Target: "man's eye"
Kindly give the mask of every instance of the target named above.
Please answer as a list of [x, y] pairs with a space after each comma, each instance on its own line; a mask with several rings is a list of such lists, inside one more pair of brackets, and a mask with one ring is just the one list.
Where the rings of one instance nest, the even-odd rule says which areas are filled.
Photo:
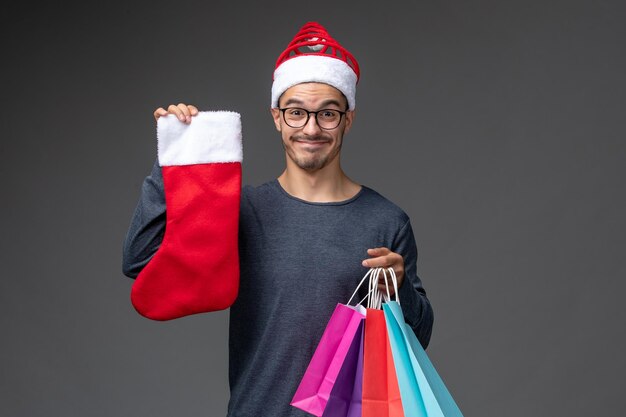
[[289, 114], [293, 116], [301, 116], [303, 114], [301, 110], [299, 109], [291, 109], [290, 111], [289, 109]]
[[322, 117], [327, 118], [332, 118], [336, 117], [337, 113], [334, 111], [330, 110], [326, 110], [321, 113]]

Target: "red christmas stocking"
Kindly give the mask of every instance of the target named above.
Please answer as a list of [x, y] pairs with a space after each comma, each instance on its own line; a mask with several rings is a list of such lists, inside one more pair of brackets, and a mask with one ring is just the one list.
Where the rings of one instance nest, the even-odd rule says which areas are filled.
[[224, 309], [230, 307], [237, 295], [239, 282], [238, 228], [241, 186], [241, 170], [242, 152], [240, 115], [232, 112], [200, 112], [187, 126], [171, 114], [158, 120], [158, 156], [163, 176], [166, 205], [166, 228], [161, 246], [136, 279], [131, 290], [131, 300], [134, 307], [141, 315], [154, 320], [168, 320], [193, 314]]

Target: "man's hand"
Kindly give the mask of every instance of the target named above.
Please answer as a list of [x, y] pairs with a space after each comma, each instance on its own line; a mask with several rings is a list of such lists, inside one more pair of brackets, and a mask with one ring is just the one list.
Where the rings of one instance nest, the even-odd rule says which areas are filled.
[[183, 103], [179, 103], [178, 105], [169, 105], [167, 110], [161, 107], [155, 110], [153, 114], [156, 121], [159, 117], [164, 116], [171, 114], [175, 115], [182, 122], [188, 124], [191, 122], [191, 117], [198, 114], [198, 110], [195, 106], [191, 105], [187, 105]]
[[[362, 266], [373, 268], [375, 267], [392, 268], [397, 276], [398, 288], [401, 286], [404, 278], [404, 262], [403, 258], [400, 254], [392, 252], [387, 248], [381, 247], [379, 248], [372, 248], [367, 250], [367, 252], [370, 257], [362, 262]], [[381, 273], [379, 280], [379, 290], [384, 293], [387, 291], [385, 285], [384, 275]], [[392, 296], [394, 293], [394, 289], [389, 276], [387, 278], [389, 285], [389, 292]]]

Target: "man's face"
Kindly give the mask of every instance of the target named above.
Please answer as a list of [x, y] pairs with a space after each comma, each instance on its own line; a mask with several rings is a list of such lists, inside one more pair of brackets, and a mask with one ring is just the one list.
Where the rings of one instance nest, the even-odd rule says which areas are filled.
[[[307, 124], [300, 128], [292, 128], [286, 124], [279, 109], [271, 109], [272, 114], [276, 128], [281, 133], [283, 146], [289, 159], [300, 168], [312, 172], [325, 167], [334, 161], [338, 162], [338, 157], [342, 145], [343, 135], [349, 131], [354, 115], [354, 111], [348, 111], [342, 118], [339, 126], [331, 130], [323, 130], [316, 122], [315, 115], [311, 114]], [[279, 99], [279, 108], [296, 107], [311, 111], [326, 109], [345, 111], [347, 107], [347, 100], [340, 91], [329, 85], [321, 83], [301, 83], [286, 90]]]

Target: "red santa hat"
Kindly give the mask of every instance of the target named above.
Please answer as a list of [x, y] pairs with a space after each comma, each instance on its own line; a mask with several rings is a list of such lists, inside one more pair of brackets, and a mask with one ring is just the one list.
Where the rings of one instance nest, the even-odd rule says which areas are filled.
[[299, 83], [312, 82], [318, 82], [330, 85], [342, 92], [347, 99], [350, 111], [355, 109], [356, 86], [360, 75], [359, 67], [355, 57], [329, 35], [325, 28], [315, 22], [308, 22], [300, 30], [277, 60], [273, 78], [271, 98], [271, 108], [277, 108], [280, 96], [289, 88]]

